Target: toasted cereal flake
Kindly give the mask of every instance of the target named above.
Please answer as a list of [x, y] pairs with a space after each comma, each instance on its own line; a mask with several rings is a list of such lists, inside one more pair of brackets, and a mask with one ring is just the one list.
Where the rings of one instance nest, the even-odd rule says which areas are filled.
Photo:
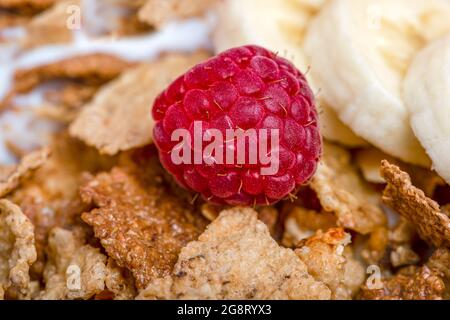
[[302, 240], [314, 235], [316, 231], [321, 230], [328, 230], [328, 229], [336, 226], [336, 217], [332, 213], [326, 212], [319, 212], [301, 207], [297, 206], [293, 206], [286, 214], [287, 216], [285, 222], [285, 230], [283, 235], [282, 244], [287, 247], [292, 247], [298, 244]]
[[390, 259], [392, 266], [397, 267], [411, 265], [413, 265], [419, 262], [420, 258], [413, 250], [411, 246], [412, 243], [417, 234], [413, 225], [408, 222], [405, 218], [401, 217], [400, 218], [396, 226], [389, 231], [389, 244], [392, 250], [390, 255]]
[[361, 149], [356, 152], [355, 160], [363, 175], [366, 181], [379, 184], [384, 184], [385, 180], [381, 176], [379, 168], [382, 161], [386, 160], [398, 166], [410, 174], [413, 184], [424, 191], [427, 196], [432, 196], [436, 188], [441, 185], [445, 185], [445, 181], [434, 172], [428, 169], [405, 163], [386, 154], [380, 150], [372, 147], [372, 148]]
[[437, 247], [444, 246], [450, 246], [450, 219], [446, 214], [442, 212], [439, 205], [431, 199], [425, 196], [423, 191], [413, 186], [409, 175], [387, 161], [382, 161], [381, 173], [387, 184], [382, 197], [383, 202], [389, 206], [411, 223], [412, 223], [421, 238]]
[[36, 249], [34, 245], [34, 230], [33, 225], [29, 219], [25, 216], [18, 206], [8, 200], [0, 200], [0, 299], [6, 293], [15, 298], [29, 298], [30, 290], [30, 278], [29, 271], [30, 267], [36, 260]]
[[213, 6], [216, 0], [192, 0], [188, 1], [178, 0], [167, 0], [163, 1], [157, 0], [147, 0], [144, 5], [140, 10], [138, 14], [140, 20], [154, 27], [159, 28], [165, 24], [174, 20], [189, 18], [202, 15]]
[[389, 241], [396, 244], [402, 244], [411, 243], [416, 233], [414, 226], [410, 223], [404, 218], [402, 217], [401, 216], [398, 222], [395, 227], [392, 228], [389, 232]]
[[0, 198], [8, 194], [18, 187], [23, 180], [31, 173], [43, 165], [48, 158], [50, 152], [48, 148], [44, 148], [42, 149], [31, 153], [25, 156], [16, 167], [3, 167], [3, 169], [0, 169]]
[[96, 173], [102, 170], [109, 170], [115, 162], [115, 159], [99, 155], [96, 149], [88, 147], [64, 133], [56, 137], [50, 148], [51, 155], [48, 159], [30, 178], [23, 181], [22, 186], [11, 194], [11, 199], [21, 207], [25, 215], [29, 217], [35, 226], [36, 245], [38, 254], [38, 260], [33, 266], [33, 271], [38, 274], [42, 273], [45, 261], [45, 250], [49, 230], [56, 226], [65, 227], [82, 226], [80, 219], [80, 214], [88, 209], [82, 202], [79, 196], [79, 188], [84, 180], [83, 176], [84, 172]]
[[89, 245], [83, 245], [83, 241], [76, 236], [73, 232], [60, 228], [54, 228], [50, 233], [48, 243], [48, 260], [44, 272], [45, 289], [39, 295], [39, 299], [46, 300], [77, 299], [87, 299], [104, 290], [107, 271], [106, 265], [107, 257], [102, 254], [98, 248], [94, 248]]
[[113, 259], [109, 258], [107, 265], [107, 271], [105, 281], [106, 288], [112, 293], [115, 300], [128, 300], [133, 299], [136, 295], [136, 289], [134, 285], [134, 279], [129, 272], [125, 269], [119, 267]]
[[13, 26], [20, 25], [27, 23], [33, 16], [49, 8], [56, 0], [0, 0], [0, 29]]
[[[49, 90], [46, 95], [46, 99], [51, 103], [58, 104], [64, 106], [68, 109], [78, 109], [93, 98], [99, 89], [99, 85], [94, 84], [72, 83], [74, 84], [69, 84], [59, 89], [53, 91]], [[116, 70], [118, 71], [117, 75], [123, 71]]]
[[365, 285], [362, 287], [361, 298], [371, 300], [439, 300], [445, 297], [446, 291], [449, 292], [450, 270], [450, 251], [446, 248], [440, 248], [435, 251], [426, 264], [420, 267], [412, 266], [401, 269], [395, 276], [387, 279], [382, 279], [382, 289], [370, 289]]
[[364, 247], [361, 252], [362, 258], [369, 264], [379, 264], [382, 259], [384, 258], [389, 247], [389, 231], [386, 227], [382, 226], [383, 227], [378, 227], [373, 230], [365, 243]]
[[396, 268], [402, 266], [410, 265], [414, 265], [420, 261], [420, 257], [416, 254], [410, 246], [411, 245], [400, 245], [396, 247], [395, 247], [391, 253], [390, 258], [392, 266]]
[[16, 171], [17, 167], [16, 165], [0, 165], [0, 181], [5, 181]]
[[[62, 111], [67, 113], [76, 111], [93, 97], [102, 85], [115, 78], [127, 68], [131, 67], [133, 64], [123, 60], [113, 55], [98, 53], [80, 55], [68, 58], [47, 64], [29, 68], [16, 70], [14, 77], [14, 83], [12, 88], [0, 103], [0, 110], [12, 106], [12, 100], [16, 95], [28, 93], [39, 86], [51, 81], [58, 81], [61, 86], [55, 89], [46, 89], [44, 93], [44, 97], [48, 102], [59, 106], [64, 107]], [[38, 109], [37, 112], [43, 112]]]
[[68, 10], [74, 6], [80, 6], [80, 0], [65, 0], [63, 1], [58, 1], [54, 6], [35, 16], [33, 18], [27, 25], [27, 34], [23, 42], [23, 46], [27, 48], [34, 47], [46, 44], [61, 43], [67, 43], [73, 40], [72, 31], [68, 26], [69, 18], [74, 12]]
[[280, 247], [271, 237], [267, 226], [257, 219], [257, 212], [251, 209], [238, 207], [223, 211], [220, 216], [209, 225], [207, 229], [197, 240], [190, 243], [181, 251], [176, 265], [171, 275], [151, 281], [146, 289], [139, 294], [138, 299], [294, 299], [330, 299], [330, 291], [326, 285], [316, 280], [308, 273], [305, 265], [291, 249]]
[[[194, 207], [180, 197], [172, 196], [166, 186], [160, 173], [162, 170], [155, 156], [147, 158], [147, 170], [144, 166], [135, 168], [117, 167], [108, 173], [102, 173], [90, 179], [81, 189], [82, 198], [87, 203], [92, 203], [99, 208], [82, 214], [83, 220], [94, 228], [95, 236], [100, 239], [102, 244], [109, 256], [115, 260], [119, 266], [129, 269], [135, 278], [137, 288], [142, 289], [153, 279], [170, 274], [177, 259], [179, 251], [189, 242], [196, 239], [206, 226], [206, 222], [202, 216], [194, 211]], [[154, 173], [150, 172], [154, 166]]]
[[[18, 94], [30, 92], [39, 85], [47, 81], [64, 79], [69, 80], [79, 81], [78, 87], [73, 87], [78, 84], [73, 84], [64, 90], [73, 90], [80, 93], [79, 85], [83, 84], [83, 89], [88, 87], [89, 95], [92, 94], [92, 87], [97, 87], [115, 78], [127, 68], [131, 66], [132, 64], [110, 54], [94, 53], [93, 54], [79, 55], [51, 63], [26, 69], [20, 69], [15, 72], [14, 81], [13, 93]], [[73, 95], [74, 93], [63, 92], [59, 94]], [[74, 99], [74, 97], [65, 97], [65, 99]]]
[[433, 254], [430, 258], [427, 264], [432, 269], [440, 271], [449, 281], [450, 279], [450, 249], [446, 248], [438, 248]]
[[378, 195], [364, 182], [350, 162], [350, 154], [345, 150], [335, 145], [325, 143], [322, 161], [319, 165], [316, 173], [311, 182], [311, 187], [316, 193], [324, 210], [336, 214], [338, 221], [338, 225], [365, 234], [369, 233], [379, 226], [386, 224], [386, 218], [380, 208], [378, 202]]
[[[261, 206], [254, 209], [258, 211], [258, 219], [267, 225], [269, 229], [272, 236], [274, 236], [277, 231], [277, 224], [279, 215], [278, 211], [275, 207], [271, 206]], [[201, 212], [204, 217], [209, 221], [214, 221], [219, 215], [221, 211], [225, 210], [228, 206], [214, 204], [206, 202], [207, 203], [202, 203], [201, 208]]]
[[[353, 258], [351, 247], [348, 246], [351, 241], [351, 236], [341, 228], [332, 228], [325, 232], [319, 231], [313, 236], [303, 241], [295, 252], [306, 265], [309, 273], [317, 280], [323, 282], [331, 289], [332, 295], [332, 299], [351, 299], [365, 279], [365, 273], [364, 266]], [[346, 248], [348, 252], [345, 254]]]
[[383, 285], [383, 289], [370, 289], [365, 286], [362, 289], [361, 298], [365, 300], [441, 300], [445, 289], [445, 285], [440, 277], [426, 266], [418, 267], [412, 266], [399, 272], [398, 274], [391, 278], [386, 280], [382, 280]]
[[145, 145], [152, 142], [153, 121], [150, 112], [154, 100], [161, 91], [180, 74], [207, 57], [203, 52], [191, 55], [169, 54], [152, 63], [143, 64], [122, 74], [119, 78], [102, 88], [91, 103], [86, 106], [71, 126], [70, 131], [71, 135], [80, 139], [86, 143], [99, 149], [101, 153], [112, 155], [122, 151]]
[[0, 9], [15, 10], [21, 12], [35, 12], [44, 10], [52, 6], [57, 0], [0, 0]]
[[37, 107], [34, 111], [35, 116], [39, 118], [47, 119], [64, 124], [70, 124], [76, 117], [78, 113], [78, 110], [74, 109], [61, 105], [54, 105], [45, 103], [47, 104], [40, 105], [38, 109]]
[[24, 24], [29, 21], [30, 17], [27, 17], [4, 11], [0, 11], [0, 29], [9, 28], [7, 27], [12, 27]]

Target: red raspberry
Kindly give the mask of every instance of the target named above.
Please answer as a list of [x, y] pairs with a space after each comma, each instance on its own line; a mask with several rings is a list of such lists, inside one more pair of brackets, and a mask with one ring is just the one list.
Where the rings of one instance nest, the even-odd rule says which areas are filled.
[[[152, 113], [156, 123], [153, 136], [159, 150], [161, 162], [182, 186], [202, 194], [207, 200], [219, 203], [237, 205], [270, 204], [284, 198], [311, 178], [316, 169], [322, 146], [313, 94], [305, 78], [290, 62], [263, 48], [255, 46], [245, 46], [226, 51], [213, 58], [194, 67], [176, 80], [155, 100]], [[239, 147], [237, 141], [225, 141], [221, 146], [225, 155], [227, 149], [232, 151], [234, 163], [229, 164], [218, 161], [220, 153], [210, 154], [208, 158], [213, 161], [208, 165], [202, 157], [200, 163], [187, 163], [175, 164], [170, 155], [175, 146], [180, 147], [179, 142], [171, 139], [172, 133], [177, 129], [187, 129], [193, 140], [194, 128], [194, 121], [201, 121], [202, 133], [207, 136], [211, 129], [218, 129], [225, 136], [227, 129], [279, 129], [280, 141], [277, 173], [270, 175], [262, 175], [261, 168], [266, 167], [258, 156], [256, 163], [251, 164], [249, 153], [250, 141], [245, 142], [246, 163], [238, 164], [236, 151]], [[187, 151], [193, 160], [196, 154], [202, 156], [204, 149], [210, 142], [201, 141], [196, 147], [191, 139]], [[267, 155], [275, 155], [274, 145], [269, 138]], [[260, 139], [259, 135], [252, 139]]]

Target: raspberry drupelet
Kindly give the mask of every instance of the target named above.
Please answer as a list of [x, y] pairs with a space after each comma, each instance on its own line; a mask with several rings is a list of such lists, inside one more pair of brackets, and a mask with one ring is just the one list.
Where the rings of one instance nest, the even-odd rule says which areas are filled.
[[[163, 92], [155, 100], [152, 112], [155, 123], [153, 138], [158, 148], [161, 161], [164, 166], [182, 186], [199, 193], [206, 199], [215, 203], [235, 205], [262, 205], [271, 204], [292, 194], [298, 186], [306, 183], [314, 174], [321, 154], [322, 146], [314, 97], [305, 77], [288, 61], [265, 49], [257, 46], [243, 46], [226, 51], [194, 67], [177, 79]], [[245, 142], [246, 157], [244, 163], [237, 161], [223, 163], [218, 158], [219, 152], [209, 154], [209, 161], [175, 164], [172, 157], [172, 151], [179, 147], [179, 141], [172, 138], [172, 133], [178, 129], [185, 129], [194, 134], [194, 123], [201, 124], [203, 137], [208, 135], [209, 129], [218, 129], [225, 137], [228, 129], [257, 130], [264, 129], [271, 130], [278, 129], [279, 137], [277, 145], [268, 139], [268, 153], [278, 154], [274, 161], [278, 161], [276, 174], [266, 175], [261, 174], [261, 168], [270, 166], [259, 158], [255, 162], [248, 162], [251, 142], [251, 138]], [[224, 141], [222, 150], [225, 155], [231, 147], [235, 161], [237, 156], [237, 142]], [[191, 156], [197, 152], [191, 139], [189, 145]], [[202, 140], [200, 152], [209, 143]], [[258, 139], [257, 135], [252, 139]]]

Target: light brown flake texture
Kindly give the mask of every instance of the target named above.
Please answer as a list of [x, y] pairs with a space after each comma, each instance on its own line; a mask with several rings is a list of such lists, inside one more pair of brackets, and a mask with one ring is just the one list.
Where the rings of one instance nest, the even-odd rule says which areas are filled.
[[63, 1], [57, 1], [54, 6], [33, 17], [30, 22], [26, 25], [27, 31], [26, 37], [23, 39], [22, 44], [25, 48], [29, 48], [47, 44], [62, 43], [67, 43], [72, 41], [72, 30], [67, 27], [69, 19], [74, 12], [69, 10], [80, 6], [80, 0], [65, 0]]
[[195, 211], [193, 206], [179, 197], [170, 194], [159, 171], [161, 169], [155, 156], [148, 158], [147, 166], [155, 166], [157, 172], [151, 173], [151, 169], [139, 168], [135, 171], [129, 168], [116, 167], [111, 172], [100, 174], [93, 178], [80, 189], [83, 200], [96, 206], [97, 208], [82, 215], [83, 220], [94, 228], [95, 236], [99, 238], [108, 255], [114, 259], [119, 266], [129, 269], [135, 278], [137, 287], [143, 289], [151, 280], [170, 274], [180, 251], [187, 243], [197, 238], [206, 225], [205, 218]]
[[48, 148], [45, 148], [38, 151], [33, 152], [23, 157], [23, 158], [17, 166], [0, 169], [0, 198], [5, 196], [17, 188], [20, 184], [29, 174], [37, 169], [45, 163], [49, 156], [50, 152]]
[[359, 175], [356, 168], [351, 164], [351, 160], [349, 152], [335, 145], [325, 143], [323, 156], [316, 173], [311, 182], [310, 186], [316, 193], [324, 210], [336, 214], [338, 221], [338, 225], [365, 234], [369, 233], [377, 227], [386, 224], [386, 218], [379, 206], [378, 195]]
[[[30, 280], [29, 269], [36, 259], [36, 250], [34, 244], [34, 229], [32, 223], [23, 213], [18, 206], [7, 200], [4, 199], [0, 201], [0, 292], [7, 293], [10, 298], [30, 298]], [[0, 294], [0, 300], [4, 297]]]
[[386, 161], [382, 161], [381, 173], [387, 184], [382, 197], [383, 202], [401, 215], [413, 225], [422, 239], [437, 247], [444, 246], [450, 246], [450, 220], [449, 216], [442, 212], [438, 204], [430, 198], [426, 197], [423, 191], [413, 186], [410, 178], [408, 174], [400, 170], [397, 166], [393, 165]]
[[188, 1], [180, 0], [167, 0], [163, 1], [159, 0], [147, 0], [143, 7], [140, 10], [138, 14], [140, 20], [154, 27], [159, 28], [171, 21], [180, 19], [184, 19], [203, 15], [206, 11], [212, 7], [216, 0], [192, 0]]
[[0, 8], [9, 10], [13, 10], [21, 12], [27, 12], [29, 11], [34, 12], [41, 11], [47, 9], [53, 5], [57, 0], [0, 0]]
[[446, 248], [440, 248], [435, 251], [426, 264], [420, 267], [416, 266], [411, 266], [401, 269], [397, 274], [390, 278], [382, 279], [382, 288], [371, 289], [365, 285], [362, 287], [361, 298], [369, 300], [440, 300], [444, 298], [446, 293], [450, 291], [449, 282], [450, 284], [450, 251]]
[[299, 248], [295, 250], [296, 253], [306, 265], [309, 273], [317, 280], [326, 284], [332, 290], [332, 299], [342, 300], [345, 299], [351, 299], [365, 279], [365, 270], [363, 265], [354, 258], [352, 250], [349, 245], [352, 237], [341, 228], [332, 228], [325, 232], [319, 231], [313, 236], [303, 241], [299, 244]]
[[45, 287], [35, 298], [42, 300], [90, 299], [106, 291], [111, 293], [112, 299], [132, 299], [136, 296], [134, 285], [130, 280], [124, 277], [124, 271], [99, 251], [101, 250], [85, 243], [85, 239], [75, 232], [60, 228], [53, 228], [50, 233], [47, 250], [48, 260], [46, 264], [43, 276]]
[[169, 276], [151, 281], [147, 288], [140, 293], [139, 299], [330, 299], [330, 291], [326, 285], [316, 280], [308, 273], [305, 265], [293, 250], [281, 247], [272, 239], [266, 225], [257, 219], [257, 212], [251, 209], [235, 208], [221, 212], [220, 216], [209, 225], [207, 229], [197, 240], [188, 244], [181, 252], [174, 270]]
[[108, 291], [112, 293], [114, 300], [128, 300], [133, 299], [136, 295], [136, 289], [134, 283], [134, 279], [128, 270], [119, 267], [116, 262], [112, 258], [108, 258], [106, 278], [105, 279], [105, 285]]
[[119, 152], [146, 145], [152, 141], [153, 122], [150, 111], [154, 100], [159, 93], [178, 76], [207, 57], [203, 52], [189, 55], [177, 54], [169, 54], [151, 63], [146, 63], [123, 73], [120, 77], [102, 88], [95, 97], [83, 110], [71, 126], [70, 131], [71, 135], [80, 139], [89, 145], [94, 146], [102, 153], [113, 155]]
[[22, 182], [22, 186], [10, 194], [11, 200], [19, 205], [26, 216], [30, 218], [35, 227], [36, 246], [38, 253], [38, 260], [33, 266], [33, 271], [39, 274], [43, 271], [45, 259], [44, 251], [49, 230], [56, 226], [69, 227], [81, 226], [80, 214], [88, 209], [83, 205], [79, 196], [79, 188], [83, 181], [83, 172], [95, 173], [102, 170], [109, 170], [116, 161], [112, 158], [100, 156], [96, 149], [88, 147], [64, 133], [57, 136], [49, 147], [50, 155], [40, 168], [36, 170], [32, 176]]
[[59, 228], [54, 228], [50, 233], [48, 243], [47, 253], [48, 259], [45, 267], [44, 274], [45, 289], [39, 294], [38, 299], [47, 300], [78, 299], [88, 299], [104, 290], [105, 286], [106, 268], [106, 263], [107, 257], [100, 253], [99, 249], [83, 244], [84, 241], [71, 231]]
[[48, 64], [38, 66], [25, 69], [20, 69], [15, 72], [14, 81], [13, 93], [28, 93], [39, 85], [47, 81], [64, 79], [78, 81], [88, 86], [99, 86], [113, 79], [132, 64], [112, 55], [100, 53], [94, 53], [92, 54], [80, 55], [68, 58]]
[[298, 244], [302, 240], [314, 235], [316, 231], [321, 230], [325, 231], [332, 227], [336, 227], [336, 218], [334, 214], [327, 212], [319, 212], [298, 206], [293, 206], [285, 211], [286, 217], [284, 224], [284, 230], [282, 244], [287, 247], [292, 247]]

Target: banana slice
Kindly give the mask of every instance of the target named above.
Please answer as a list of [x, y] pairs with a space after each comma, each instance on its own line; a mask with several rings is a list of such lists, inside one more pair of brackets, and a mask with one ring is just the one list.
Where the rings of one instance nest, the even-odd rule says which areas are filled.
[[[289, 59], [303, 72], [308, 71], [308, 63], [302, 50], [305, 33], [308, 25], [312, 18], [316, 15], [327, 0], [227, 0], [221, 2], [217, 9], [218, 21], [213, 40], [217, 53], [233, 47], [248, 44], [255, 44], [268, 48]], [[362, 139], [357, 136], [339, 120], [334, 111], [329, 108], [323, 101], [319, 101], [320, 120], [323, 134], [326, 139], [352, 147], [361, 146], [368, 144]], [[313, 88], [312, 79], [308, 79]]]
[[411, 114], [411, 124], [415, 133], [433, 162], [433, 167], [446, 182], [450, 184], [450, 34], [445, 37], [434, 42], [427, 47], [417, 55], [410, 67], [404, 82], [404, 99]]
[[219, 16], [218, 23], [214, 37], [214, 42], [216, 50], [220, 52], [230, 48], [246, 44], [256, 44], [273, 50], [282, 56], [288, 58], [297, 66], [301, 67], [305, 72], [307, 64], [301, 49], [302, 45], [304, 32], [312, 14], [313, 7], [309, 10], [303, 9], [308, 5], [302, 5], [303, 0], [229, 0], [222, 1], [217, 11]]
[[369, 144], [363, 139], [359, 137], [344, 124], [338, 117], [335, 111], [331, 108], [323, 101], [319, 100], [319, 104], [318, 108], [319, 112], [320, 129], [323, 137], [329, 141], [341, 144], [346, 147], [353, 148], [368, 146]]
[[410, 163], [426, 166], [430, 164], [429, 159], [414, 135], [409, 123], [408, 112], [402, 98], [401, 89], [404, 76], [411, 60], [418, 51], [430, 41], [444, 34], [450, 29], [450, 1], [444, 0], [333, 0], [327, 4], [310, 24], [305, 40], [304, 50], [311, 64], [311, 73], [322, 91], [322, 96], [336, 111], [340, 119], [357, 134], [389, 154]]

